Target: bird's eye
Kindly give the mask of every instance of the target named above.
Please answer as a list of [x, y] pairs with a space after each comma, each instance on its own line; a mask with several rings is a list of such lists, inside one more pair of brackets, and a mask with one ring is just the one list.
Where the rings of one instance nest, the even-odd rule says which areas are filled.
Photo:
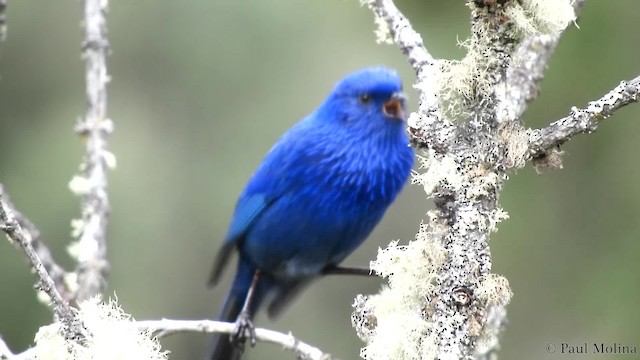
[[363, 104], [367, 104], [371, 102], [372, 99], [370, 95], [368, 94], [361, 94], [359, 97], [359, 101]]

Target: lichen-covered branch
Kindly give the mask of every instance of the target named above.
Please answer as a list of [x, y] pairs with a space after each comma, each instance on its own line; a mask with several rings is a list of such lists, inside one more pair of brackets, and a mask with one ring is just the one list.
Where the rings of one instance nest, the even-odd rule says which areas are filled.
[[14, 214], [5, 201], [1, 193], [0, 195], [0, 230], [4, 231], [10, 239], [22, 249], [27, 257], [38, 278], [38, 288], [48, 295], [52, 303], [52, 306], [57, 319], [64, 325], [64, 335], [70, 338], [74, 338], [84, 333], [81, 323], [77, 321], [74, 311], [62, 297], [58, 291], [55, 283], [48, 273], [32, 244], [29, 234], [22, 229]]
[[[390, 0], [362, 1], [374, 11], [380, 28], [380, 19], [384, 20], [393, 38], [417, 68], [421, 104], [417, 114], [412, 114], [408, 124], [416, 146], [425, 152], [426, 158], [421, 158], [423, 172], [414, 177], [414, 182], [423, 186], [428, 196], [434, 199], [435, 209], [430, 211], [415, 240], [404, 246], [395, 242], [381, 250], [371, 266], [374, 271], [389, 279], [389, 288], [376, 295], [358, 296], [352, 320], [358, 334], [367, 344], [360, 355], [368, 360], [383, 359], [489, 359], [498, 347], [498, 336], [506, 318], [505, 305], [510, 301], [511, 293], [507, 279], [491, 272], [492, 265], [489, 238], [499, 222], [508, 217], [497, 202], [508, 170], [524, 165], [527, 137], [519, 118], [531, 96], [538, 78], [525, 77], [521, 71], [510, 76], [522, 82], [510, 81], [509, 69], [515, 66], [514, 57], [525, 39], [531, 36], [556, 38], [575, 17], [570, 1], [508, 0], [473, 0], [466, 3], [471, 10], [471, 37], [462, 43], [468, 52], [464, 59], [417, 61], [411, 58], [415, 52], [405, 50], [405, 44], [416, 44], [414, 32]], [[533, 67], [538, 67], [541, 75], [545, 59], [532, 59]], [[508, 92], [516, 85], [523, 95], [514, 96]], [[426, 87], [419, 74], [428, 74]], [[433, 139], [446, 139], [442, 143]]]
[[[159, 336], [166, 336], [183, 332], [220, 333], [233, 334], [236, 330], [236, 326], [234, 323], [206, 320], [177, 320], [163, 319], [161, 320], [137, 321], [136, 324], [141, 329], [155, 333]], [[271, 330], [262, 328], [255, 328], [256, 340], [279, 345], [284, 349], [295, 353], [298, 359], [309, 360], [330, 360], [331, 356], [319, 349], [303, 342], [296, 338], [290, 333], [286, 334]]]
[[547, 127], [530, 131], [529, 136], [529, 156], [533, 158], [545, 155], [548, 150], [556, 148], [564, 143], [576, 135], [583, 133], [590, 133], [596, 130], [601, 121], [607, 118], [621, 108], [634, 102], [638, 102], [640, 90], [640, 76], [628, 81], [624, 81], [599, 99], [591, 102], [584, 109], [572, 108], [570, 115], [554, 122]]
[[106, 286], [106, 278], [108, 271], [106, 236], [107, 223], [110, 210], [107, 192], [107, 168], [115, 165], [115, 157], [107, 150], [107, 139], [113, 128], [112, 121], [107, 118], [107, 93], [106, 86], [109, 80], [106, 65], [106, 58], [109, 50], [106, 23], [107, 0], [83, 0], [85, 38], [83, 46], [83, 53], [86, 64], [86, 88], [88, 107], [86, 115], [76, 126], [76, 131], [85, 141], [85, 156], [81, 169], [81, 174], [74, 177], [70, 184], [71, 191], [81, 196], [81, 219], [74, 222], [74, 233], [78, 236], [78, 240], [69, 250], [78, 260], [77, 274], [78, 288], [76, 296], [77, 301], [83, 301], [103, 292]]
[[27, 237], [43, 265], [48, 274], [53, 281], [58, 292], [64, 300], [68, 301], [74, 296], [69, 289], [65, 280], [68, 275], [63, 268], [58, 265], [53, 258], [47, 246], [42, 242], [39, 229], [26, 217], [15, 208], [1, 183], [0, 186], [0, 195], [4, 200], [5, 206], [13, 213], [14, 217]]

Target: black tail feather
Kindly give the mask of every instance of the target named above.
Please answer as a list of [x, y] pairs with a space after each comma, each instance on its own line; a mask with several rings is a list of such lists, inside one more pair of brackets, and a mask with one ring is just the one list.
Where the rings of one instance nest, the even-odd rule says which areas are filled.
[[[219, 321], [229, 322], [233, 323], [237, 321], [252, 283], [256, 271], [255, 267], [243, 259], [239, 259], [235, 278], [218, 316]], [[208, 360], [240, 360], [243, 350], [242, 346], [232, 342], [230, 334], [213, 334], [211, 342]], [[252, 319], [267, 293], [270, 286], [270, 281], [266, 278], [260, 278], [254, 291], [250, 305], [248, 309], [250, 318]]]
[[[240, 360], [242, 353], [242, 348], [231, 342], [230, 335], [228, 334], [214, 334], [210, 344], [210, 360]], [[235, 322], [242, 308], [244, 298], [239, 300], [237, 296], [232, 293], [227, 296], [218, 320], [229, 322]]]

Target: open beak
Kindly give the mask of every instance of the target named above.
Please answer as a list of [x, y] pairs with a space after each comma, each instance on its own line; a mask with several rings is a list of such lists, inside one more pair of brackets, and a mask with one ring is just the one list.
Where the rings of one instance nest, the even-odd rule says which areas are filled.
[[386, 117], [393, 119], [404, 120], [404, 103], [406, 96], [402, 93], [394, 93], [388, 101], [383, 104], [383, 112]]

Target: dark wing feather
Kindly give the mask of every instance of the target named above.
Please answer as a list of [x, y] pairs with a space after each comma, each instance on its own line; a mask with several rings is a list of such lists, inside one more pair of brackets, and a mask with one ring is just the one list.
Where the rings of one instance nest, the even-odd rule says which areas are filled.
[[217, 254], [211, 274], [208, 283], [210, 287], [214, 287], [218, 283], [223, 272], [229, 262], [233, 249], [244, 236], [248, 230], [261, 213], [268, 208], [272, 201], [267, 201], [265, 194], [252, 194], [241, 198], [238, 203], [228, 232], [222, 247]]
[[235, 243], [236, 242], [225, 242], [222, 247], [218, 252], [215, 259], [214, 264], [208, 282], [209, 287], [213, 287], [217, 285], [223, 272], [227, 265], [231, 256]]

